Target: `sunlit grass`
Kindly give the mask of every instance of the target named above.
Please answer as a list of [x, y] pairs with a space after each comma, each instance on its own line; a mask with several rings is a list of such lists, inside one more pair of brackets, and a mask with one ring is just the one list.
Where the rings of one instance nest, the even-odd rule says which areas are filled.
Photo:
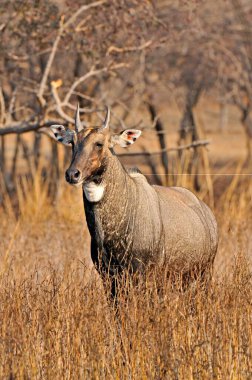
[[137, 285], [132, 285], [127, 276], [119, 289], [117, 308], [113, 306], [91, 266], [89, 258], [89, 237], [85, 224], [80, 192], [64, 186], [56, 207], [47, 198], [47, 188], [39, 182], [31, 187], [21, 185], [19, 194], [20, 212], [17, 218], [5, 211], [1, 210], [0, 271], [0, 378], [71, 379], [233, 379], [250, 379], [252, 375], [252, 296], [250, 259], [251, 255], [251, 183], [237, 183], [235, 188], [229, 188], [222, 198], [216, 200], [216, 213], [220, 231], [220, 245], [216, 261], [214, 278], [207, 292], [196, 286], [183, 293], [176, 291], [165, 278], [163, 268], [155, 275], [151, 273], [138, 279]]

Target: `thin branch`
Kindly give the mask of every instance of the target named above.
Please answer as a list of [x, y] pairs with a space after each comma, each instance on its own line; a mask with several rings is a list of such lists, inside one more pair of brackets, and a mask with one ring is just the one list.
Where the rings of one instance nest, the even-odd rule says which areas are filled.
[[0, 117], [0, 125], [3, 125], [4, 123], [5, 118], [6, 114], [5, 103], [3, 94], [2, 87], [0, 87], [0, 108], [1, 112]]
[[[167, 152], [165, 136], [163, 133], [165, 132], [164, 129], [163, 125], [158, 115], [155, 107], [152, 103], [148, 103], [148, 108], [151, 115], [152, 122], [155, 122], [154, 126], [156, 130], [161, 150], [161, 157], [162, 165], [163, 165], [166, 176], [167, 176], [169, 172], [168, 161], [168, 156]], [[168, 176], [165, 180], [167, 181]]]
[[85, 5], [81, 6], [70, 18], [64, 25], [64, 28], [66, 28], [72, 24], [75, 20], [81, 13], [90, 9], [91, 8], [97, 7], [102, 5], [106, 3], [107, 3], [108, 0], [99, 0], [101, 1], [96, 1], [92, 3]]
[[64, 111], [62, 108], [63, 105], [62, 104], [58, 95], [57, 88], [52, 84], [51, 88], [52, 90], [52, 94], [56, 103], [56, 110], [60, 116], [61, 117], [68, 122], [71, 122], [69, 123], [74, 124], [74, 119], [69, 116]]
[[129, 65], [125, 63], [118, 63], [120, 64], [116, 64], [109, 67], [104, 67], [101, 69], [97, 69], [95, 70], [93, 66], [90, 71], [81, 77], [76, 80], [72, 85], [66, 95], [62, 103], [65, 104], [66, 104], [69, 102], [70, 98], [74, 92], [76, 87], [81, 83], [82, 83], [92, 76], [96, 76], [102, 73], [111, 71], [117, 69], [125, 67], [128, 67]]
[[77, 10], [69, 19], [64, 25], [63, 21], [63, 17], [61, 20], [60, 29], [59, 27], [58, 34], [55, 40], [48, 60], [46, 66], [40, 85], [37, 95], [38, 98], [42, 107], [44, 107], [46, 103], [45, 98], [44, 100], [43, 96], [48, 78], [51, 68], [61, 37], [63, 33], [75, 20], [81, 13], [91, 8], [97, 7], [107, 2], [107, 0], [100, 0], [87, 5], [84, 5]]
[[58, 34], [55, 40], [48, 60], [46, 66], [40, 85], [39, 90], [37, 94], [37, 96], [42, 107], [44, 107], [46, 103], [46, 102], [43, 96], [45, 89], [47, 81], [50, 71], [56, 52], [57, 48], [61, 38], [61, 36], [63, 32], [63, 28], [61, 27], [58, 32]]
[[13, 118], [14, 114], [16, 111], [15, 106], [17, 94], [17, 87], [16, 87], [13, 92], [9, 103], [9, 108], [7, 113], [6, 111], [6, 115], [5, 124], [7, 124], [11, 122]]
[[47, 121], [42, 124], [38, 123], [30, 124], [32, 123], [27, 122], [19, 123], [21, 124], [16, 123], [13, 125], [8, 126], [4, 128], [0, 128], [0, 136], [2, 136], [10, 134], [20, 134], [33, 131], [37, 131], [42, 128], [49, 127], [54, 124], [58, 124], [60, 122], [58, 121]]
[[207, 140], [197, 140], [199, 141], [194, 141], [193, 143], [172, 148], [165, 149], [157, 151], [151, 152], [146, 151], [136, 152], [130, 152], [120, 153], [116, 155], [120, 157], [139, 156], [148, 156], [159, 155], [165, 151], [166, 152], [180, 151], [188, 149], [195, 148], [201, 146], [205, 146], [211, 143]]
[[107, 49], [106, 56], [110, 55], [112, 53], [123, 53], [130, 52], [141, 51], [146, 49], [152, 45], [153, 41], [151, 40], [148, 41], [139, 46], [133, 46], [129, 47], [121, 48], [115, 46], [111, 46]]
[[[58, 83], [58, 81], [52, 81], [51, 84], [51, 88], [53, 97], [56, 103], [56, 110], [60, 116], [68, 122], [74, 124], [74, 119], [67, 114], [63, 109], [65, 107], [72, 108], [71, 104], [69, 101], [71, 97], [75, 93], [75, 88], [81, 83], [82, 83], [89, 78], [93, 76], [95, 76], [103, 72], [107, 72], [124, 67], [125, 67], [129, 66], [125, 63], [121, 63], [95, 70], [93, 66], [90, 71], [83, 76], [77, 79], [72, 85], [65, 97], [63, 101], [62, 102], [58, 94], [57, 88], [60, 87]], [[89, 111], [93, 112], [96, 110], [92, 109], [89, 109]], [[84, 126], [88, 126], [87, 125], [84, 121], [83, 124]]]

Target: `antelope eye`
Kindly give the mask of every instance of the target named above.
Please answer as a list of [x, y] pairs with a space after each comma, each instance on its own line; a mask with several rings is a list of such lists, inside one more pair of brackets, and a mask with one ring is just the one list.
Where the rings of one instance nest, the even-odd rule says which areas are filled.
[[98, 149], [101, 149], [103, 146], [103, 144], [99, 142], [96, 142], [95, 145]]

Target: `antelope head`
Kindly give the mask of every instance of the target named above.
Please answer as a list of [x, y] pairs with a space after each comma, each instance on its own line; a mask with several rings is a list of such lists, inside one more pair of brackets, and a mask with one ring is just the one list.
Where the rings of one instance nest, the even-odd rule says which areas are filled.
[[55, 125], [51, 126], [51, 130], [52, 130], [56, 139], [60, 142], [66, 145], [72, 144], [72, 158], [71, 163], [65, 174], [66, 181], [73, 185], [80, 185], [91, 180], [96, 176], [100, 174], [105, 170], [106, 164], [106, 158], [113, 146], [117, 144], [122, 147], [126, 147], [134, 143], [141, 134], [141, 130], [131, 129], [127, 129], [118, 134], [111, 134], [109, 126], [110, 118], [110, 109], [106, 107], [106, 115], [102, 126], [90, 128], [84, 127], [80, 119], [79, 105], [78, 104], [75, 116], [75, 130], [68, 129], [61, 125]]

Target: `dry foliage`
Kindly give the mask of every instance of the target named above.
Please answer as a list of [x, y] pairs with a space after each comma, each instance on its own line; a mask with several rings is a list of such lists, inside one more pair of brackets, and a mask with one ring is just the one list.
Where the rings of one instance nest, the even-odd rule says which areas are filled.
[[252, 305], [251, 274], [248, 263], [251, 249], [251, 183], [245, 181], [236, 183], [236, 188], [231, 185], [217, 202], [216, 212], [220, 228], [220, 244], [213, 281], [206, 294], [198, 285], [184, 293], [178, 292], [165, 277], [165, 271], [138, 278], [138, 284], [133, 286], [126, 276], [121, 286], [117, 308], [110, 301], [89, 261], [89, 237], [86, 229], [79, 190], [64, 187], [56, 208], [47, 201], [45, 185], [41, 184], [38, 176], [31, 188], [26, 187], [26, 198], [19, 196], [21, 214], [16, 220], [10, 210], [1, 211], [0, 231], [2, 237], [0, 243], [0, 320], [0, 378], [25, 379], [129, 379], [250, 379], [252, 375]]

